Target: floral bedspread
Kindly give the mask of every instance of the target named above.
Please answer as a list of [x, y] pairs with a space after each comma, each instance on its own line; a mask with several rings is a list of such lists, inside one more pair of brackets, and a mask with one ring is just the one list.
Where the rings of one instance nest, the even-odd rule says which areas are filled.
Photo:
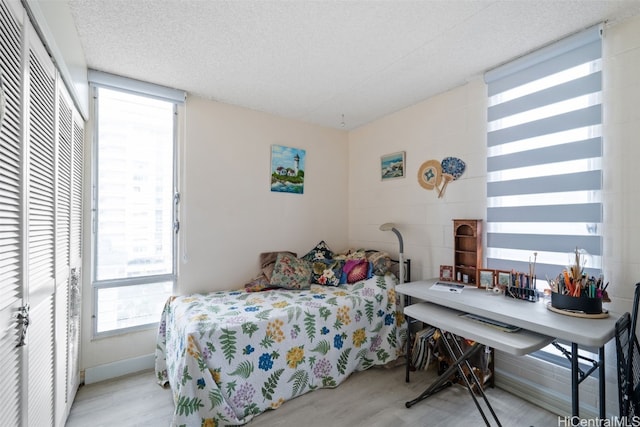
[[244, 424], [267, 409], [276, 409], [285, 401], [318, 388], [335, 388], [353, 372], [392, 361], [402, 354], [406, 331], [406, 323], [395, 291], [396, 277], [390, 273], [353, 284], [336, 287], [314, 285], [308, 290], [274, 290], [256, 293], [230, 291], [174, 297], [167, 302], [163, 311], [157, 341], [155, 369], [158, 381], [163, 386], [170, 383], [174, 397], [175, 409], [172, 426], [211, 426]]

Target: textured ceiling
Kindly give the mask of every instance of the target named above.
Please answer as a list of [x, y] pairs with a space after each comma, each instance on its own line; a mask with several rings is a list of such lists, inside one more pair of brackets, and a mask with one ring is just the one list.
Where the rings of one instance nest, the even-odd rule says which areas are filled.
[[554, 0], [521, 0], [499, 1], [488, 0], [370, 1], [325, 1], [101, 0], [70, 0], [69, 5], [90, 68], [177, 88], [210, 99], [335, 128], [352, 129], [460, 85], [494, 67], [555, 40], [602, 21], [617, 22], [640, 13], [640, 1]]

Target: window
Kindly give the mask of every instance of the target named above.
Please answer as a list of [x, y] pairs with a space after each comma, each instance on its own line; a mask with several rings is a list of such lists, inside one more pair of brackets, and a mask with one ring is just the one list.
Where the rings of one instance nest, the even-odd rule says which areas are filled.
[[135, 82], [100, 73], [91, 73], [95, 103], [94, 215], [93, 242], [94, 334], [100, 336], [156, 324], [164, 304], [173, 291], [176, 280], [177, 187], [176, 182], [176, 118], [178, 101], [152, 95], [138, 88]]
[[487, 266], [494, 269], [528, 271], [528, 262], [536, 257], [536, 274], [539, 279], [556, 277], [570, 262], [570, 255], [577, 248], [586, 250], [586, 272], [597, 277], [601, 273], [602, 221], [601, 191], [602, 185], [601, 161], [602, 151], [601, 71], [602, 66], [600, 28], [595, 27], [489, 72], [484, 76], [488, 84], [487, 233]]
[[[488, 85], [487, 226], [487, 266], [491, 269], [528, 271], [529, 261], [536, 260], [536, 275], [540, 283], [546, 283], [545, 278], [555, 278], [571, 261], [576, 248], [586, 251], [586, 274], [599, 277], [602, 266], [602, 187], [601, 30], [599, 26], [577, 34], [489, 72], [484, 77]], [[563, 354], [555, 347], [549, 346], [533, 355], [558, 364], [566, 364]], [[593, 359], [590, 351], [580, 350], [580, 355]]]

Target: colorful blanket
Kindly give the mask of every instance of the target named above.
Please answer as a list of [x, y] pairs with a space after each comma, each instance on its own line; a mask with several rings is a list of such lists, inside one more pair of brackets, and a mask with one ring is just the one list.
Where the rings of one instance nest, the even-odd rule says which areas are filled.
[[174, 394], [175, 408], [172, 426], [215, 426], [244, 424], [267, 409], [276, 409], [287, 400], [316, 389], [336, 387], [353, 372], [388, 363], [402, 354], [406, 331], [406, 323], [395, 291], [396, 277], [390, 273], [353, 284], [336, 287], [314, 285], [308, 290], [274, 290], [257, 293], [231, 291], [173, 297], [166, 304], [161, 317], [156, 349], [156, 372], [159, 383], [164, 386], [169, 383]]

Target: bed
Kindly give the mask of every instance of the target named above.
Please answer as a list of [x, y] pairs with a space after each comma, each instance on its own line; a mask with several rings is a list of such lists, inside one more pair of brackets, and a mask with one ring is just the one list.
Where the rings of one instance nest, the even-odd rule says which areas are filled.
[[277, 408], [286, 401], [316, 389], [336, 387], [352, 373], [392, 362], [402, 354], [406, 337], [406, 324], [395, 289], [398, 280], [394, 274], [388, 271], [355, 282], [331, 285], [315, 283], [300, 289], [265, 289], [260, 292], [250, 292], [246, 289], [173, 297], [167, 302], [161, 316], [156, 353], [156, 373], [158, 381], [163, 386], [170, 385], [173, 393], [175, 408], [172, 426], [202, 426], [237, 425], [245, 424], [264, 411]]

